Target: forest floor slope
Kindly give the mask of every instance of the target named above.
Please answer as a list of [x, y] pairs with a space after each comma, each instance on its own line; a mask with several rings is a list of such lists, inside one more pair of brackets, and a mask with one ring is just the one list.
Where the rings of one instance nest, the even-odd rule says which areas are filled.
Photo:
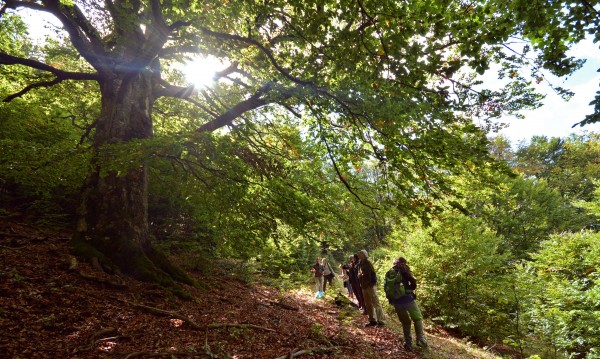
[[406, 352], [402, 348], [397, 322], [390, 320], [389, 327], [363, 328], [366, 318], [351, 306], [337, 306], [332, 299], [315, 299], [309, 290], [282, 293], [270, 287], [222, 275], [206, 275], [191, 273], [205, 288], [185, 288], [199, 300], [186, 301], [172, 296], [154, 285], [139, 282], [127, 277], [119, 278], [95, 271], [90, 264], [76, 262], [68, 253], [69, 233], [47, 232], [27, 224], [0, 220], [0, 332], [0, 358], [135, 358], [157, 357], [176, 358], [288, 358], [292, 357], [338, 358], [493, 358], [491, 354], [452, 338], [439, 329], [427, 328], [431, 349]]

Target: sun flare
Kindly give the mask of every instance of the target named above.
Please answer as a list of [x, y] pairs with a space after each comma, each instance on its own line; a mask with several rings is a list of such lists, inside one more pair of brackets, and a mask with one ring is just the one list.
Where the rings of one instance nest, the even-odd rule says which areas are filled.
[[196, 88], [210, 87], [215, 81], [214, 77], [216, 73], [224, 68], [225, 66], [221, 61], [216, 58], [211, 56], [205, 57], [198, 57], [191, 60], [184, 64], [183, 73], [186, 80]]

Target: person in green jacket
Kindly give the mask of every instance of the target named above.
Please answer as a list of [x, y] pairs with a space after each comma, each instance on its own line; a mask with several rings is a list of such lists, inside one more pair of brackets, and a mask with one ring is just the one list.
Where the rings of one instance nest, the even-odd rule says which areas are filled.
[[402, 291], [403, 295], [399, 295], [394, 298], [388, 297], [389, 304], [393, 305], [403, 328], [404, 340], [404, 346], [406, 350], [412, 350], [411, 319], [414, 324], [417, 346], [424, 347], [428, 347], [423, 330], [423, 316], [416, 301], [416, 295], [413, 293], [417, 286], [417, 282], [408, 265], [406, 259], [402, 257], [398, 257], [393, 263], [392, 269], [386, 274], [386, 278], [391, 275], [391, 278], [401, 278], [396, 280], [402, 287]]
[[369, 322], [364, 326], [385, 326], [385, 319], [382, 307], [378, 299], [376, 283], [377, 281], [376, 273], [372, 264], [368, 259], [368, 252], [364, 249], [358, 253], [359, 258], [358, 275], [359, 280], [362, 290], [367, 314], [369, 318]]

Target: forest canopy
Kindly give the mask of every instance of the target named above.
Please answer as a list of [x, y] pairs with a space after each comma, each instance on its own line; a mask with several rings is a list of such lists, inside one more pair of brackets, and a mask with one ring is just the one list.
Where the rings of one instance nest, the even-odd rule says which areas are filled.
[[[599, 41], [597, 1], [373, 1], [349, 0], [279, 1], [40, 0], [2, 1], [0, 7], [0, 179], [7, 208], [46, 224], [65, 224], [74, 229], [72, 252], [80, 257], [97, 262], [106, 273], [124, 273], [171, 288], [193, 281], [163, 251], [242, 259], [263, 265], [272, 276], [295, 277], [318, 252], [342, 259], [360, 248], [378, 249], [383, 262], [404, 251], [425, 279], [423, 301], [426, 311], [446, 326], [459, 326], [465, 333], [509, 339], [514, 347], [524, 348], [523, 320], [547, 331], [535, 332], [536, 338], [568, 352], [592, 353], [597, 344], [576, 322], [577, 315], [552, 314], [543, 310], [562, 288], [576, 288], [582, 310], [593, 308], [598, 278], [593, 255], [597, 224], [598, 134], [549, 139], [541, 136], [513, 150], [512, 144], [495, 134], [497, 118], [541, 105], [542, 96], [535, 92], [546, 72], [566, 77], [581, 67], [583, 60], [566, 55], [570, 47], [589, 36]], [[181, 67], [200, 55], [223, 63], [210, 86], [193, 87]], [[30, 38], [22, 13], [52, 15], [61, 28], [39, 43]], [[576, 258], [567, 256], [560, 269], [549, 268], [552, 250], [570, 245], [589, 249], [586, 268], [576, 267]], [[506, 85], [491, 89], [478, 77], [493, 66]], [[598, 122], [598, 97], [594, 114], [572, 122], [581, 125]], [[540, 290], [524, 297], [514, 278]], [[560, 280], [548, 297], [542, 288], [551, 280]], [[511, 289], [501, 300], [493, 295], [498, 286]], [[450, 264], [464, 261], [464, 266], [447, 277]], [[584, 230], [591, 234], [566, 235], [564, 243], [555, 236]], [[457, 293], [462, 301], [457, 311], [450, 311]], [[579, 332], [586, 340], [570, 337], [566, 332]], [[519, 313], [525, 300], [531, 310]], [[568, 89], [554, 88], [566, 97]]]

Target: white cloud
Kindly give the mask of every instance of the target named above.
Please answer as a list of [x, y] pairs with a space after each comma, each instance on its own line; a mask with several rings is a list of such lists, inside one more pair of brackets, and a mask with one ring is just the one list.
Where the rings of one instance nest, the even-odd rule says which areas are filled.
[[573, 75], [564, 79], [547, 76], [554, 86], [559, 86], [569, 89], [576, 94], [567, 102], [557, 95], [547, 86], [539, 85], [539, 91], [547, 95], [541, 108], [531, 111], [523, 111], [524, 119], [519, 119], [512, 117], [503, 118], [499, 121], [510, 125], [504, 129], [499, 132], [506, 136], [515, 144], [522, 140], [528, 140], [535, 135], [551, 137], [565, 137], [572, 133], [595, 132], [600, 132], [600, 123], [585, 126], [572, 128], [574, 124], [584, 120], [585, 116], [593, 113], [593, 107], [588, 104], [594, 99], [596, 92], [600, 90], [600, 75], [597, 71], [600, 66], [600, 52], [589, 38], [573, 47], [569, 54], [576, 57], [588, 59], [586, 64]]

